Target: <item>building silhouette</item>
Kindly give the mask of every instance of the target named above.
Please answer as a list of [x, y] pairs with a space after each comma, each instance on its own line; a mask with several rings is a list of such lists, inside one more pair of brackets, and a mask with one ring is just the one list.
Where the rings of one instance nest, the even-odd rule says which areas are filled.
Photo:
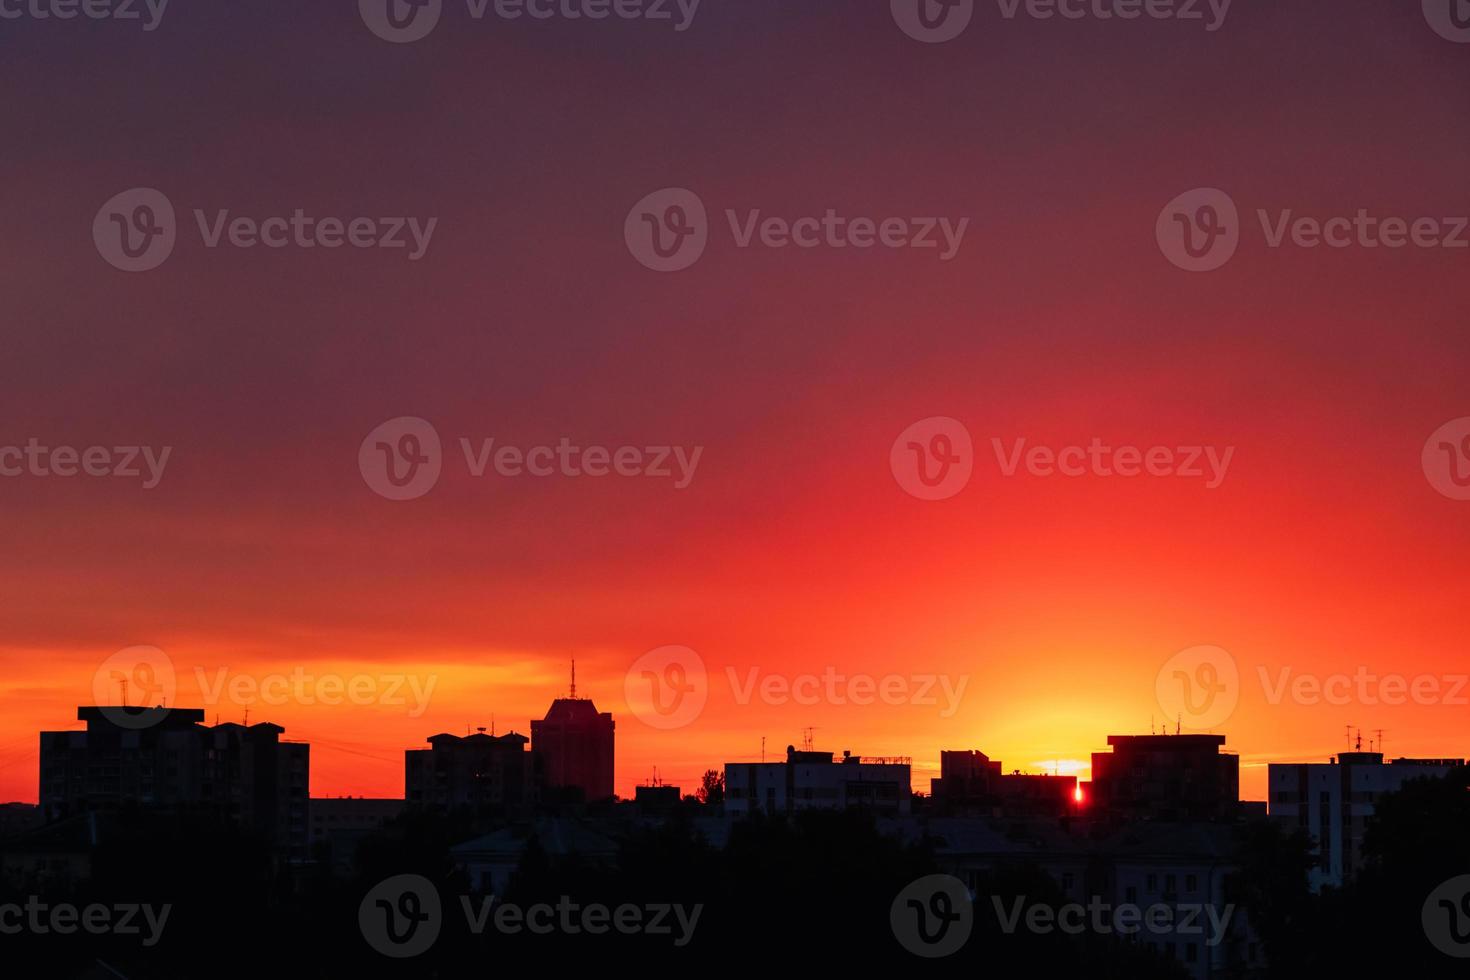
[[1001, 763], [978, 751], [947, 751], [940, 752], [941, 776], [931, 780], [931, 801], [937, 812], [954, 815], [1033, 816], [1061, 816], [1076, 809], [1078, 782], [1075, 776], [1012, 773], [1004, 774]]
[[1315, 841], [1319, 863], [1309, 872], [1309, 884], [1315, 892], [1325, 886], [1339, 887], [1351, 879], [1361, 865], [1361, 853], [1367, 825], [1381, 796], [1398, 791], [1410, 779], [1441, 778], [1466, 763], [1461, 759], [1395, 759], [1386, 764], [1382, 752], [1356, 751], [1343, 753], [1324, 764], [1272, 764], [1268, 765], [1269, 815], [1291, 829], [1302, 829]]
[[1091, 810], [1121, 817], [1163, 820], [1234, 820], [1239, 808], [1239, 756], [1222, 752], [1225, 735], [1110, 735], [1107, 740], [1113, 752], [1092, 754]]
[[911, 764], [908, 758], [862, 758], [845, 751], [839, 762], [831, 752], [800, 751], [788, 745], [784, 762], [760, 763], [725, 763], [725, 813], [736, 817], [762, 810], [771, 814], [807, 809], [867, 808], [887, 815], [909, 815], [911, 811]]
[[614, 740], [615, 724], [611, 713], [598, 712], [592, 700], [576, 697], [575, 672], [570, 695], [553, 701], [544, 719], [531, 721], [531, 749], [538, 777], [551, 799], [579, 799], [592, 802], [607, 800], [614, 795]]
[[215, 813], [257, 834], [290, 857], [305, 857], [308, 843], [309, 744], [281, 741], [284, 728], [270, 723], [203, 725], [203, 709], [103, 707], [80, 707], [76, 717], [87, 724], [86, 731], [40, 732], [40, 804], [48, 822], [85, 813], [108, 813], [130, 808], [148, 811], [187, 811]]
[[463, 737], [442, 733], [429, 737], [429, 749], [410, 749], [405, 752], [405, 803], [442, 811], [468, 806], [477, 813], [518, 813], [533, 805], [536, 797], [531, 755], [527, 750], [528, 737], [514, 732], [499, 736], [489, 735], [482, 731]]

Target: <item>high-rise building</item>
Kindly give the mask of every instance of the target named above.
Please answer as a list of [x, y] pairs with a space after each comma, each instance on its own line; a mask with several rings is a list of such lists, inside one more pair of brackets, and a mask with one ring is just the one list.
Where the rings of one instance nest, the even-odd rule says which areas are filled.
[[468, 807], [478, 813], [518, 813], [535, 803], [532, 759], [526, 748], [528, 737], [514, 732], [499, 736], [486, 734], [482, 731], [463, 737], [439, 733], [427, 739], [431, 748], [407, 750], [405, 754], [405, 801], [409, 804], [440, 810]]
[[575, 697], [575, 684], [571, 696], [554, 700], [543, 720], [531, 722], [531, 750], [542, 785], [554, 796], [560, 791], [569, 791], [589, 802], [602, 801], [614, 795], [614, 722], [611, 713], [597, 711], [593, 701]]
[[110, 707], [79, 707], [77, 717], [87, 725], [84, 731], [40, 732], [40, 802], [47, 821], [88, 812], [106, 812], [129, 808], [160, 811], [183, 810], [216, 814], [258, 834], [291, 857], [305, 857], [308, 843], [309, 744], [281, 741], [284, 728], [268, 723], [245, 726], [230, 723], [206, 727], [201, 709]]
[[1382, 752], [1356, 751], [1342, 753], [1325, 764], [1272, 764], [1268, 765], [1269, 815], [1290, 829], [1303, 829], [1317, 844], [1318, 864], [1309, 872], [1309, 882], [1314, 891], [1326, 886], [1339, 887], [1352, 878], [1361, 865], [1361, 852], [1367, 824], [1380, 797], [1401, 789], [1410, 779], [1441, 778], [1466, 763], [1461, 759], [1395, 759], [1386, 764]]
[[861, 758], [846, 752], [838, 762], [830, 752], [800, 751], [788, 745], [785, 762], [725, 764], [725, 813], [738, 816], [761, 810], [771, 813], [787, 813], [795, 810], [865, 808], [889, 815], [908, 815], [911, 810], [911, 764], [908, 758]]
[[1097, 814], [1175, 821], [1235, 819], [1239, 806], [1239, 757], [1220, 751], [1226, 740], [1224, 735], [1192, 734], [1188, 735], [1108, 736], [1111, 753], [1093, 753], [1090, 809]]

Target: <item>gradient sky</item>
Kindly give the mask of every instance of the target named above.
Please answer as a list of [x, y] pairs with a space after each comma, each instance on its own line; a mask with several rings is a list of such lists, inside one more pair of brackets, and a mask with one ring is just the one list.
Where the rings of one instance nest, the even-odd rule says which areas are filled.
[[[1470, 250], [1268, 249], [1253, 218], [1256, 207], [1312, 215], [1448, 216], [1470, 214], [1470, 51], [1431, 32], [1417, 3], [1237, 1], [1220, 31], [1175, 21], [1006, 20], [987, 2], [960, 39], [923, 46], [897, 30], [885, 2], [705, 0], [690, 31], [653, 23], [471, 22], [457, 3], [427, 40], [392, 46], [367, 32], [353, 3], [195, 2], [171, 8], [156, 32], [114, 22], [0, 21], [0, 444], [173, 446], [158, 488], [115, 479], [0, 477], [0, 799], [36, 799], [36, 731], [72, 728], [99, 663], [135, 643], [160, 646], [179, 669], [179, 700], [230, 720], [275, 721], [312, 745], [312, 794], [402, 795], [402, 749], [478, 724], [527, 731], [578, 663], [579, 690], [617, 718], [619, 792], [658, 773], [692, 790], [700, 772], [814, 735], [819, 748], [911, 757], [923, 791], [943, 748], [976, 748], [1025, 771], [1104, 749], [1107, 734], [1148, 731], [1160, 665], [1199, 643], [1230, 650], [1244, 677], [1238, 710], [1219, 728], [1242, 758], [1243, 795], [1263, 799], [1267, 761], [1320, 761], [1344, 747], [1344, 724], [1386, 729], [1390, 755], [1470, 756], [1470, 707], [1269, 704], [1256, 672], [1465, 674], [1470, 505], [1436, 493], [1419, 464], [1429, 433], [1470, 411]], [[964, 249], [947, 264], [928, 251], [738, 250], [724, 225], [724, 208], [774, 213], [970, 217]], [[401, 252], [205, 249], [187, 214], [194, 207], [249, 215], [438, 216], [432, 249], [412, 264]], [[459, 436], [515, 444], [704, 446], [695, 481], [468, 478], [454, 446]], [[1001, 476], [989, 440], [1084, 445], [1095, 436], [1110, 444], [1235, 446], [1226, 481]], [[725, 669], [794, 675], [838, 672], [969, 677], [961, 707], [735, 704]], [[314, 674], [436, 677], [429, 707], [204, 704], [195, 669], [259, 678], [300, 666]], [[1219, 272], [1191, 275], [1166, 262], [1154, 239], [1155, 218], [1170, 198], [1201, 185], [1228, 190], [1247, 219], [1239, 253]], [[643, 195], [671, 185], [698, 192], [716, 224], [708, 252], [688, 271], [662, 275], [642, 268], [623, 246], [623, 218]], [[116, 192], [158, 187], [184, 217], [179, 247], [160, 269], [130, 276], [103, 263], [89, 236], [94, 214]], [[443, 479], [423, 499], [395, 504], [373, 494], [356, 467], [359, 443], [397, 415], [430, 419], [450, 449]], [[642, 653], [672, 643], [697, 649], [712, 671], [709, 707], [690, 727], [662, 733], [628, 713], [623, 674]], [[925, 503], [903, 492], [888, 466], [897, 433], [930, 415], [960, 419], [977, 443], [975, 479], [954, 499]]]

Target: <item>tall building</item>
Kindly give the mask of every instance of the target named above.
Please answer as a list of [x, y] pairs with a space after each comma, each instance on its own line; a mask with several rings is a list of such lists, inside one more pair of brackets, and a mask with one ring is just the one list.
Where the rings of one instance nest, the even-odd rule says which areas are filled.
[[589, 802], [605, 800], [614, 796], [614, 722], [611, 713], [598, 712], [593, 701], [576, 697], [575, 666], [569, 697], [554, 700], [543, 720], [531, 722], [531, 750], [542, 786], [554, 796], [569, 791]]
[[1177, 821], [1234, 819], [1239, 809], [1239, 756], [1222, 752], [1225, 735], [1187, 735], [1109, 736], [1107, 740], [1113, 752], [1092, 754], [1091, 809], [1097, 813], [1136, 818]]
[[512, 732], [502, 736], [489, 735], [482, 731], [463, 737], [439, 733], [427, 739], [431, 748], [407, 750], [405, 754], [405, 801], [409, 804], [440, 810], [468, 807], [478, 813], [517, 813], [531, 806], [535, 801], [532, 759], [526, 748], [528, 737]]
[[204, 726], [202, 709], [80, 707], [76, 716], [87, 725], [84, 731], [40, 732], [40, 802], [47, 821], [83, 813], [115, 811], [134, 807], [146, 810], [183, 810], [214, 813], [258, 834], [291, 857], [305, 857], [308, 843], [309, 744], [280, 741], [285, 729], [273, 724]]
[[1075, 776], [1012, 773], [1005, 774], [999, 761], [991, 760], [984, 752], [972, 751], [940, 751], [941, 776], [931, 780], [931, 801], [938, 811], [949, 814], [1024, 816], [1062, 815], [1076, 808], [1077, 780]]
[[1272, 764], [1268, 766], [1269, 815], [1289, 827], [1302, 829], [1316, 842], [1318, 862], [1308, 876], [1314, 891], [1326, 886], [1339, 887], [1351, 879], [1361, 865], [1361, 851], [1368, 820], [1374, 814], [1376, 802], [1385, 794], [1396, 792], [1408, 781], [1420, 778], [1442, 778], [1453, 769], [1465, 764], [1463, 759], [1396, 759], [1386, 765], [1382, 752], [1347, 751], [1325, 764]]
[[799, 751], [788, 745], [785, 762], [725, 764], [725, 813], [739, 817], [761, 809], [768, 813], [787, 813], [795, 810], [864, 808], [890, 815], [908, 815], [911, 811], [911, 764], [908, 758], [860, 758], [845, 751], [840, 762], [829, 752]]

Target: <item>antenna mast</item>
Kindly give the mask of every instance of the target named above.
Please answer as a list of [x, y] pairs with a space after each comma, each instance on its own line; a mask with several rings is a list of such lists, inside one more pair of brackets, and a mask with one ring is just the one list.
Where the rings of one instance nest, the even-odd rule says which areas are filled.
[[575, 660], [574, 656], [571, 660], [571, 676], [570, 699], [576, 699], [576, 681]]

